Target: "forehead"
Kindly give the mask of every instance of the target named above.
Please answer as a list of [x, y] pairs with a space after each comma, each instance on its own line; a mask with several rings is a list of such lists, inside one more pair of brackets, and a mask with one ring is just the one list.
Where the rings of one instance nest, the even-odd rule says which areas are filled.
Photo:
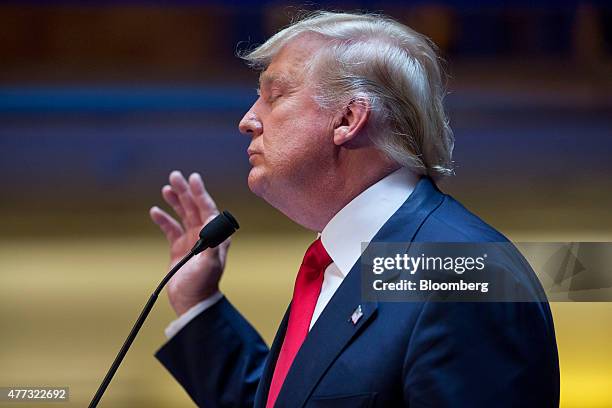
[[315, 56], [317, 51], [323, 46], [325, 41], [321, 36], [312, 34], [303, 34], [291, 40], [281, 48], [277, 54], [272, 59], [269, 65], [260, 75], [260, 83], [262, 85], [273, 82], [278, 82], [282, 84], [294, 84], [296, 80], [300, 80], [304, 78], [305, 70], [308, 62]]

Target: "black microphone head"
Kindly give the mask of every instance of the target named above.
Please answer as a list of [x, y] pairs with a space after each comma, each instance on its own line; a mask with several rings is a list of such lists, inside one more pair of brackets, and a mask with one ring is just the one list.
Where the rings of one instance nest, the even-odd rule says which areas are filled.
[[239, 224], [235, 218], [229, 211], [225, 210], [222, 213], [234, 227], [236, 229], [234, 230], [238, 230], [240, 228]]
[[199, 234], [200, 238], [199, 246], [202, 250], [206, 248], [213, 248], [219, 245], [229, 237], [237, 230], [239, 229], [239, 225], [236, 219], [227, 211], [223, 211], [223, 212], [210, 221], [210, 222], [203, 227]]

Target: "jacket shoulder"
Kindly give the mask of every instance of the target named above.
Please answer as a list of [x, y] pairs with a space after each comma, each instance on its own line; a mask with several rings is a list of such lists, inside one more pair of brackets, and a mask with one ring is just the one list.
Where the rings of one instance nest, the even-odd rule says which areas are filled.
[[454, 242], [508, 242], [508, 239], [501, 233], [470, 211], [459, 202], [449, 195], [442, 194], [443, 197], [441, 202], [429, 215], [423, 223], [415, 236], [415, 241]]

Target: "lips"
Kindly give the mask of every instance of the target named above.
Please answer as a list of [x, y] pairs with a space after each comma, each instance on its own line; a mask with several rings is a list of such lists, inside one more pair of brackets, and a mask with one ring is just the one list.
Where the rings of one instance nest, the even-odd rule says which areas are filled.
[[249, 157], [254, 155], [256, 154], [260, 154], [262, 153], [250, 147], [247, 149], [247, 153]]
[[249, 157], [249, 162], [251, 165], [255, 165], [255, 159], [257, 156], [257, 155], [261, 154], [260, 152], [250, 148], [247, 151], [247, 153]]

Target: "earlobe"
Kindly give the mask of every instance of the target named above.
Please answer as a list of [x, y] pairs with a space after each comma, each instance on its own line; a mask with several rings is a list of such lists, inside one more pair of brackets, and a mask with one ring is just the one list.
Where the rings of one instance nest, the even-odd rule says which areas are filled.
[[334, 131], [334, 137], [333, 139], [335, 144], [339, 146], [343, 144], [349, 140], [350, 139], [349, 132], [349, 126], [345, 125], [344, 125], [337, 127]]

